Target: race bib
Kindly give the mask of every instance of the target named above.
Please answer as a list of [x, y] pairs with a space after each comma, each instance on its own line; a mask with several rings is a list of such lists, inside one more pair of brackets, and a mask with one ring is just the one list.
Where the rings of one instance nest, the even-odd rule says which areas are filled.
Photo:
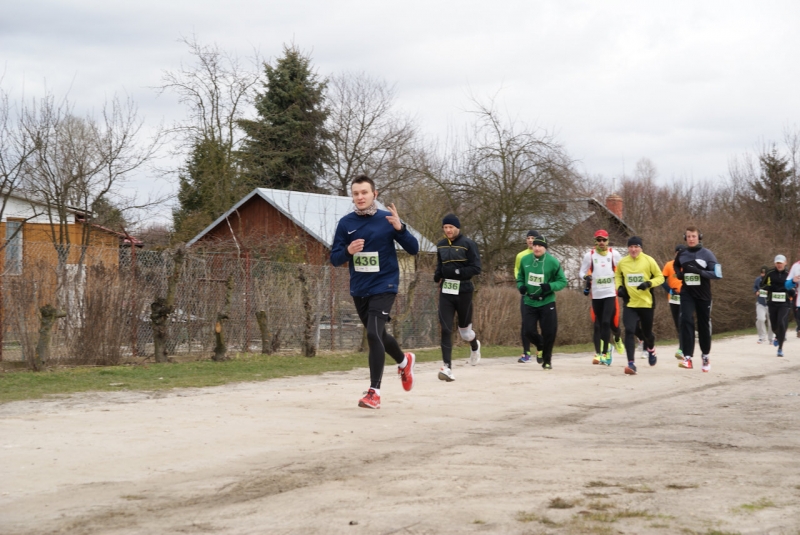
[[445, 279], [442, 284], [442, 293], [447, 294], [458, 295], [460, 288], [460, 282], [462, 281], [457, 280]]
[[688, 273], [684, 275], [684, 284], [691, 286], [699, 286], [701, 283], [701, 276], [698, 274]]
[[379, 272], [380, 270], [378, 252], [359, 252], [354, 255], [353, 263], [355, 271], [358, 272]]
[[680, 305], [680, 294], [670, 294], [669, 299], [670, 304]]
[[773, 292], [772, 294], [771, 301], [774, 302], [782, 302], [780, 303], [786, 302], [786, 293], [784, 292]]
[[630, 274], [626, 275], [626, 285], [632, 287], [638, 287], [641, 283], [645, 282], [644, 274], [640, 273]]
[[595, 288], [600, 289], [613, 288], [614, 284], [614, 277], [602, 277], [598, 278], [594, 281]]
[[529, 273], [528, 278], [528, 284], [534, 286], [541, 286], [544, 282], [544, 274]]
[[768, 292], [769, 291], [761, 289], [763, 290], [759, 290], [759, 297], [763, 298], [767, 298], [768, 296]]

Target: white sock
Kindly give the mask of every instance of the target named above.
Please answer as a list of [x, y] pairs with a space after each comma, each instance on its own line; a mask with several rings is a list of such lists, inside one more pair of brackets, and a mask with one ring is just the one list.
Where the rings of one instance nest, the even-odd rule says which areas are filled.
[[404, 358], [402, 362], [398, 364], [398, 367], [401, 369], [406, 367], [408, 363], [408, 358], [404, 356]]

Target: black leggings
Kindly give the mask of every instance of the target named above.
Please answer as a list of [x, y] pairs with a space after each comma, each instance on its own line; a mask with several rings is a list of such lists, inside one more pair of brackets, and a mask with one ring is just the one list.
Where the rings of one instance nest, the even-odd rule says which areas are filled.
[[[458, 314], [458, 328], [466, 328], [472, 324], [472, 301], [473, 293], [469, 292], [456, 295], [440, 293], [439, 298], [439, 320], [441, 328], [441, 345], [443, 362], [450, 368], [452, 355], [452, 341], [454, 316]], [[471, 350], [477, 350], [477, 340], [474, 336], [470, 342]]]
[[625, 344], [627, 357], [629, 362], [635, 360], [635, 355], [636, 345], [635, 339], [640, 333], [640, 338], [643, 340], [645, 349], [652, 350], [655, 346], [655, 337], [652, 330], [653, 324], [654, 312], [654, 308], [630, 308], [626, 306], [623, 309], [623, 322], [625, 329]]
[[[592, 300], [592, 308], [595, 316], [593, 337], [596, 353], [607, 354], [611, 341], [611, 336], [612, 330], [619, 337], [619, 326], [614, 326], [613, 321], [617, 308], [617, 296]], [[601, 342], [603, 343], [601, 348]]]
[[530, 343], [525, 334], [525, 327], [524, 323], [525, 309], [524, 296], [521, 296], [520, 303], [521, 326], [520, 333], [521, 339], [522, 341], [523, 353], [528, 354], [530, 353]]
[[385, 325], [390, 319], [389, 313], [397, 294], [387, 294], [364, 297], [353, 297], [354, 302], [361, 322], [366, 327], [369, 350], [370, 388], [379, 389], [381, 385], [383, 371], [385, 366], [385, 354], [389, 354], [399, 365], [405, 357], [396, 340], [386, 332]]
[[710, 316], [712, 303], [710, 300], [704, 300], [696, 299], [684, 289], [681, 295], [680, 313], [681, 325], [681, 335], [680, 346], [686, 357], [692, 357], [695, 346], [695, 324], [694, 317], [695, 313], [697, 317], [697, 330], [700, 348], [703, 355], [709, 355], [711, 348], [711, 335], [712, 329]]
[[678, 348], [682, 349], [680, 338], [681, 329], [680, 328], [680, 304], [671, 304], [671, 302], [669, 306], [672, 316], [673, 320], [676, 330], [678, 337]]
[[[557, 314], [555, 302], [550, 304], [537, 307], [525, 305], [523, 312], [523, 326], [526, 338], [538, 349], [542, 351], [543, 364], [551, 364], [552, 351], [557, 333]], [[542, 330], [540, 335], [537, 326]]]
[[779, 344], [778, 348], [782, 350], [783, 345], [786, 338], [786, 334], [788, 326], [789, 318], [791, 311], [791, 306], [786, 304], [779, 304], [769, 303], [768, 306], [770, 322], [776, 339], [777, 339]]

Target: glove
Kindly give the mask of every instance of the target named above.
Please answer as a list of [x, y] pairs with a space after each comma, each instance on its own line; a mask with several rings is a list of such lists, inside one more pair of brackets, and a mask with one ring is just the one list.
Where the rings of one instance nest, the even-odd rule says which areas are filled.
[[683, 265], [683, 273], [687, 273], [700, 274], [700, 269], [694, 262], [690, 262], [688, 263]]
[[550, 287], [549, 283], [542, 283], [540, 287], [541, 290], [540, 295], [543, 296], [548, 295], [546, 294], [552, 293], [551, 287]]
[[591, 291], [591, 289], [587, 287], [586, 286], [583, 290], [583, 294], [586, 296], [590, 295]]
[[787, 297], [791, 299], [794, 299], [796, 295], [796, 291], [795, 289], [791, 289], [786, 292], [787, 293]]
[[437, 272], [437, 273], [434, 274], [434, 282], [439, 283], [442, 279], [442, 278], [441, 274]]
[[587, 274], [583, 278], [584, 281], [588, 281], [587, 282], [592, 280], [592, 276]]
[[519, 287], [518, 290], [521, 295], [525, 296], [527, 293], [527, 287], [523, 285], [524, 286]]
[[681, 271], [676, 271], [675, 276], [678, 280], [683, 280], [684, 278], [684, 273]]
[[645, 290], [649, 289], [652, 285], [650, 281], [647, 281], [640, 283], [637, 287], [638, 290]]
[[620, 286], [617, 292], [618, 296], [622, 298], [624, 302], [628, 302], [629, 296], [627, 290], [624, 286]]

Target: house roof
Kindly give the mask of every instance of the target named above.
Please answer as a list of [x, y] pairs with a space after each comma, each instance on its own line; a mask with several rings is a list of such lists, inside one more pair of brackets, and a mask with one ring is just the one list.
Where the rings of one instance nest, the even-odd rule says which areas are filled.
[[[187, 246], [191, 246], [229, 217], [252, 198], [257, 196], [263, 199], [326, 247], [331, 250], [338, 221], [344, 216], [353, 211], [353, 203], [350, 197], [276, 189], [256, 188], [187, 243]], [[420, 252], [436, 253], [435, 245], [410, 226], [406, 228], [416, 237], [420, 244]], [[385, 206], [376, 200], [378, 207], [385, 210]], [[400, 249], [399, 243], [395, 247]]]

